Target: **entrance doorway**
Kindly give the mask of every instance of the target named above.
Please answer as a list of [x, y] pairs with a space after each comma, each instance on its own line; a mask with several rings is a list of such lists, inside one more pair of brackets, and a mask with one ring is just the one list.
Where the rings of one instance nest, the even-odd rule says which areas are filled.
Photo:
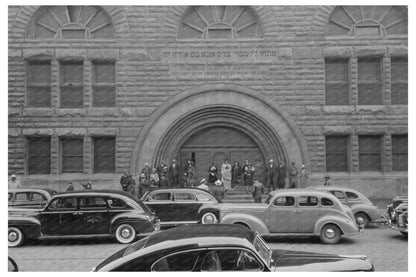
[[256, 169], [256, 173], [257, 178], [262, 179], [265, 159], [259, 147], [251, 137], [239, 130], [227, 127], [210, 127], [202, 130], [192, 135], [181, 147], [179, 156], [182, 170], [188, 159], [194, 160], [196, 172], [197, 184], [202, 178], [207, 178], [209, 169], [214, 162], [218, 169], [218, 178], [221, 179], [221, 167], [226, 157], [231, 166], [236, 160], [242, 167], [247, 159]]

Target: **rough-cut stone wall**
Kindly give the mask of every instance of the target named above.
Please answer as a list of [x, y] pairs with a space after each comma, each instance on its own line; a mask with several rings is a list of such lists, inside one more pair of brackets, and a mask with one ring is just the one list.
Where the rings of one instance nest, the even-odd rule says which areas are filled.
[[[9, 92], [9, 173], [19, 174], [25, 186], [63, 186], [67, 180], [91, 180], [101, 187], [117, 187], [120, 172], [130, 168], [134, 149], [141, 132], [151, 115], [176, 96], [199, 87], [219, 84], [236, 85], [259, 92], [278, 104], [293, 120], [303, 135], [310, 162], [307, 166], [311, 174], [310, 185], [322, 184], [325, 167], [325, 134], [351, 134], [351, 172], [332, 174], [336, 183], [358, 188], [371, 197], [389, 197], [407, 190], [407, 173], [391, 172], [391, 134], [406, 133], [408, 123], [407, 106], [390, 106], [390, 56], [408, 54], [407, 36], [371, 37], [345, 37], [325, 38], [326, 25], [333, 7], [327, 6], [256, 6], [252, 7], [259, 17], [264, 36], [260, 39], [233, 41], [178, 40], [177, 35], [180, 19], [187, 6], [115, 6], [103, 7], [113, 21], [116, 38], [100, 40], [39, 40], [26, 38], [27, 25], [38, 8], [37, 6], [9, 6], [9, 73], [8, 78]], [[52, 108], [25, 108], [25, 59], [38, 55], [52, 57]], [[357, 57], [366, 55], [383, 55], [384, 89], [384, 106], [357, 106]], [[325, 106], [324, 57], [349, 57], [351, 61], [351, 90], [352, 106]], [[62, 109], [58, 107], [59, 87], [59, 60], [66, 58], [84, 58], [85, 72], [84, 109]], [[116, 59], [117, 108], [91, 108], [91, 61], [95, 59]], [[24, 138], [29, 135], [52, 135], [52, 167], [50, 176], [26, 176], [26, 143]], [[358, 134], [384, 134], [383, 172], [367, 173], [358, 171]], [[84, 174], [59, 174], [59, 135], [80, 135], [84, 137]], [[91, 174], [91, 139], [93, 135], [116, 135], [116, 174]]]

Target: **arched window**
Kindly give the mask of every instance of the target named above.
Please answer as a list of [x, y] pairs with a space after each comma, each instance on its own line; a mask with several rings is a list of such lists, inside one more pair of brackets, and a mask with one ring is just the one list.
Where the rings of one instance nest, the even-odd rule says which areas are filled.
[[407, 34], [408, 26], [407, 13], [404, 8], [397, 6], [337, 6], [331, 14], [327, 28], [327, 36], [379, 36], [397, 34]]
[[38, 39], [46, 38], [65, 39], [85, 39], [108, 38], [112, 38], [114, 34], [114, 31], [111, 19], [102, 8], [93, 6], [42, 6], [37, 12], [29, 24], [28, 29], [28, 37]]
[[262, 36], [262, 30], [256, 13], [250, 7], [236, 6], [192, 6], [187, 9], [180, 24], [179, 35], [178, 33], [180, 39], [202, 39], [206, 40], [219, 39], [231, 39], [258, 38]]

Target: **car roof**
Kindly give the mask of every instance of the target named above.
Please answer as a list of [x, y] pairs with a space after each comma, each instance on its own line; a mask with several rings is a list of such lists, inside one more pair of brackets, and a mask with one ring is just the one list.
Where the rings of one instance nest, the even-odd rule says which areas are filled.
[[55, 197], [64, 196], [68, 196], [97, 195], [117, 195], [126, 197], [134, 201], [135, 202], [140, 202], [142, 201], [130, 193], [124, 191], [118, 190], [111, 190], [105, 189], [103, 190], [87, 190], [73, 191], [63, 192], [54, 196]]
[[10, 189], [7, 191], [12, 193], [21, 192], [46, 192], [50, 194], [51, 196], [57, 193], [56, 191], [48, 188], [21, 188], [19, 189]]
[[254, 232], [242, 226], [233, 224], [197, 224], [195, 225], [186, 225], [175, 228], [169, 229], [165, 231], [153, 234], [149, 238], [147, 245], [148, 246], [169, 240], [180, 240], [192, 238], [196, 238], [196, 239], [204, 237], [222, 237], [235, 238], [246, 239], [252, 242], [254, 238]]
[[164, 191], [168, 192], [183, 191], [196, 191], [206, 193], [210, 194], [209, 193], [209, 192], [203, 189], [197, 188], [159, 188], [151, 191], [151, 193], [156, 192]]
[[303, 196], [306, 194], [316, 195], [323, 196], [327, 197], [329, 195], [333, 196], [333, 195], [325, 191], [322, 191], [311, 188], [296, 188], [294, 189], [283, 189], [271, 191], [270, 194], [274, 196], [275, 195], [282, 194], [286, 195], [288, 194], [296, 196]]

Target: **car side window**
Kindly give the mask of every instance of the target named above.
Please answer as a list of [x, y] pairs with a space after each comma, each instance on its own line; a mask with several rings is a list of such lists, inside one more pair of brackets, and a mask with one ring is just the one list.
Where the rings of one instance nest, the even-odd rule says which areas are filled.
[[195, 196], [191, 193], [183, 192], [179, 192], [181, 193], [175, 193], [174, 195], [175, 201], [193, 201], [195, 200]]
[[283, 196], [281, 197], [277, 197], [273, 203], [274, 206], [293, 206], [295, 205], [295, 201], [294, 197], [290, 196]]
[[299, 196], [298, 199], [298, 205], [303, 207], [308, 206], [317, 206], [318, 204], [318, 198], [314, 196]]
[[213, 250], [209, 250], [205, 255], [202, 260], [201, 265], [201, 271], [262, 271], [263, 269], [262, 263], [250, 252], [246, 250], [240, 249], [217, 249]]
[[329, 199], [324, 197], [324, 198], [321, 199], [321, 205], [324, 206], [332, 206], [334, 205], [333, 201]]
[[151, 271], [192, 271], [197, 263], [200, 255], [199, 254], [204, 250], [193, 250], [191, 251], [185, 251], [177, 253], [172, 254], [164, 257], [155, 262], [151, 267]]
[[31, 200], [34, 201], [41, 201], [46, 200], [46, 197], [43, 195], [39, 193], [35, 192], [33, 193], [32, 194]]
[[358, 195], [352, 192], [346, 191], [345, 194], [346, 192], [347, 199], [358, 199], [359, 197]]
[[196, 193], [197, 200], [202, 201], [212, 201], [214, 200], [207, 195], [203, 193]]
[[345, 200], [345, 196], [344, 196], [343, 192], [339, 191], [330, 191], [334, 196], [341, 200]]
[[8, 201], [11, 201], [13, 197], [13, 194], [12, 193], [8, 193]]
[[16, 193], [15, 200], [16, 201], [26, 201], [30, 200], [30, 192], [18, 192], [20, 193]]
[[151, 195], [148, 199], [151, 201], [168, 201], [172, 200], [171, 195], [171, 193], [167, 192], [161, 192], [159, 193], [155, 193]]
[[60, 198], [58, 198], [54, 199], [50, 204], [49, 203], [48, 210], [75, 210], [77, 206], [77, 202], [76, 197], [64, 197]]
[[106, 209], [107, 207], [107, 205], [105, 199], [102, 197], [81, 197], [79, 203], [80, 209]]
[[110, 208], [113, 209], [132, 209], [132, 207], [127, 204], [124, 200], [117, 198], [110, 198], [112, 199], [108, 199], [107, 202]]

